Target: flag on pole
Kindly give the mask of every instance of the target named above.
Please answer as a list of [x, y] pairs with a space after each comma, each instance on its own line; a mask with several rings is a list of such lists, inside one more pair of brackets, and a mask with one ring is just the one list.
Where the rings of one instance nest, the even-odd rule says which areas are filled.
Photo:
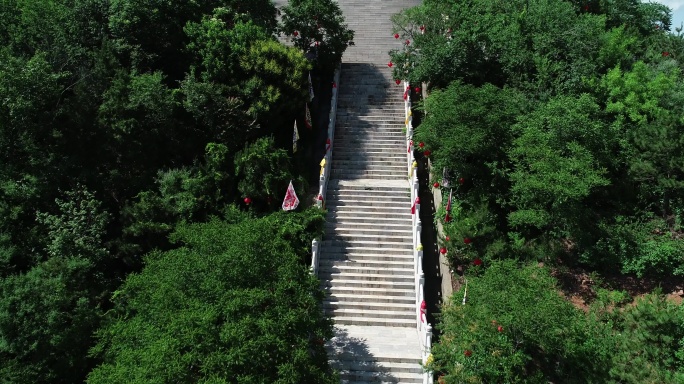
[[298, 141], [300, 137], [298, 131], [296, 120], [295, 121], [294, 125], [293, 138], [293, 153], [296, 153], [297, 149], [297, 141]]
[[308, 103], [306, 103], [305, 106], [305, 124], [308, 129], [311, 129], [312, 127], [312, 120], [310, 111], [308, 105]]
[[284, 200], [282, 204], [282, 209], [286, 211], [294, 210], [298, 207], [299, 201], [291, 181], [290, 181]]
[[314, 99], [314, 91], [311, 78], [310, 71], [308, 75], [309, 88], [310, 102]]
[[450, 181], [448, 169], [445, 166], [443, 169], [443, 175], [442, 179], [441, 186], [445, 188], [449, 188], [450, 186]]

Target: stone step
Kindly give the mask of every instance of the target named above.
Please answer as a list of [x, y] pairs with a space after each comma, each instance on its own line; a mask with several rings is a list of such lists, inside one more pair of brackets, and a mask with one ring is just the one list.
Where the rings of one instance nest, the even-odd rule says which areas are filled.
[[394, 224], [401, 225], [408, 225], [410, 228], [411, 220], [410, 209], [403, 217], [393, 217], [389, 218], [381, 214], [376, 217], [365, 214], [362, 216], [348, 212], [343, 212], [329, 211], [326, 216], [326, 220], [331, 223], [339, 224], [343, 224], [355, 226], [365, 226], [369, 225], [384, 226], [393, 226]]
[[342, 111], [337, 111], [336, 115], [337, 119], [342, 119], [359, 120], [363, 121], [368, 120], [375, 120], [379, 119], [388, 120], [405, 119], [405, 113], [403, 108], [396, 108], [396, 109], [379, 112], [372, 111], [364, 111], [364, 113], [358, 113], [355, 111], [350, 109], [346, 109]]
[[408, 155], [406, 148], [402, 147], [402, 151], [395, 150], [391, 151], [365, 149], [361, 151], [357, 148], [350, 147], [337, 149], [336, 145], [333, 149], [333, 159], [353, 160], [365, 159], [366, 160], [374, 160], [398, 162], [408, 165]]
[[343, 308], [324, 308], [324, 313], [331, 317], [337, 317], [341, 316], [345, 317], [370, 318], [380, 319], [401, 320], [414, 321], [414, 325], [417, 317], [415, 310], [403, 308], [399, 309], [390, 309], [386, 308], [376, 309], [365, 309]]
[[357, 114], [352, 114], [338, 113], [336, 116], [338, 122], [350, 121], [354, 122], [359, 121], [374, 122], [378, 121], [383, 122], [404, 122], [405, 118], [403, 111], [399, 110], [394, 113], [370, 114], [363, 115]]
[[404, 211], [409, 214], [411, 213], [411, 207], [412, 205], [410, 201], [406, 201], [406, 204], [397, 204], [375, 205], [374, 202], [368, 200], [360, 201], [354, 205], [350, 205], [338, 204], [339, 200], [335, 201], [331, 201], [332, 205], [325, 204], [327, 208], [335, 207], [338, 212], [344, 211], [348, 212], [351, 211], [358, 212], [361, 214], [368, 212], [382, 212], [390, 214], [395, 214], [398, 210], [401, 214]]
[[347, 164], [342, 164], [338, 166], [333, 165], [332, 171], [333, 177], [337, 173], [343, 173], [366, 174], [370, 175], [393, 174], [397, 174], [408, 177], [408, 168], [401, 165], [379, 166], [369, 166], [369, 164], [353, 164], [355, 165]]
[[381, 262], [386, 261], [399, 261], [414, 262], [413, 247], [404, 246], [403, 248], [393, 248], [379, 249], [367, 247], [351, 245], [347, 245], [343, 247], [325, 246], [321, 248], [322, 259], [334, 261], [360, 262], [373, 261]]
[[[321, 254], [319, 266], [334, 267], [350, 267], [375, 269], [377, 271], [387, 268], [392, 269], [413, 269], [415, 261], [411, 251], [404, 251], [403, 257], [386, 258], [378, 259], [371, 257], [363, 258], [363, 253], [359, 259], [355, 259], [357, 255], [342, 253], [333, 253], [325, 252]], [[365, 254], [368, 256], [373, 254]]]
[[366, 184], [362, 183], [349, 183], [332, 180], [329, 183], [329, 189], [332, 190], [336, 189], [345, 190], [355, 190], [378, 191], [390, 191], [403, 192], [409, 190], [410, 186], [409, 187], [408, 181], [406, 184], [402, 183], [370, 183]]
[[371, 383], [376, 384], [402, 383], [408, 384], [423, 383], [423, 375], [412, 372], [399, 372], [393, 373], [365, 371], [354, 371], [340, 370], [339, 372], [341, 384], [367, 384]]
[[372, 191], [352, 191], [346, 190], [342, 191], [336, 190], [332, 190], [327, 193], [326, 197], [328, 201], [335, 200], [349, 200], [351, 199], [366, 200], [372, 199], [376, 200], [405, 202], [410, 204], [411, 194], [409, 191], [401, 192], [392, 192], [384, 193], [382, 192], [376, 193]]
[[341, 220], [328, 220], [324, 227], [327, 229], [332, 229], [355, 230], [359, 231], [374, 230], [390, 231], [399, 230], [411, 233], [411, 227], [410, 222], [385, 222], [381, 223], [373, 222], [365, 222], [367, 223], [353, 221]]
[[[389, 165], [377, 164], [372, 164], [377, 161], [382, 161], [382, 159], [376, 156], [367, 158], [360, 156], [356, 159], [349, 159], [347, 164], [332, 165], [332, 173], [348, 171], [358, 172], [367, 171], [372, 171], [371, 173], [393, 173], [400, 172], [403, 176], [405, 173], [408, 178], [408, 167], [401, 164], [400, 161], [396, 161], [396, 164]], [[334, 174], [331, 178], [335, 179]], [[352, 162], [356, 161], [356, 163]]]
[[[420, 365], [420, 358], [414, 358], [399, 356], [396, 353], [392, 355], [391, 350], [384, 354], [379, 353], [365, 354], [359, 353], [355, 351], [351, 352], [343, 351], [337, 352], [334, 361], [355, 362], [359, 362], [366, 365], [371, 365], [375, 363], [383, 364], [392, 363], [415, 364]], [[416, 328], [415, 323], [411, 328]], [[326, 347], [329, 351], [332, 348]]]
[[339, 294], [330, 295], [325, 299], [329, 302], [348, 302], [381, 303], [395, 305], [393, 304], [408, 305], [415, 305], [415, 296], [398, 296], [380, 295], [376, 294], [366, 295], [358, 293], [337, 293]]
[[406, 145], [407, 141], [403, 132], [398, 129], [393, 131], [380, 131], [373, 129], [366, 131], [351, 130], [338, 130], [335, 134], [335, 143], [342, 141], [354, 140], [360, 137], [364, 137], [367, 141], [386, 140], [400, 141], [402, 145]]
[[401, 230], [393, 229], [384, 229], [380, 228], [372, 229], [362, 229], [346, 227], [337, 227], [333, 228], [327, 228], [325, 234], [327, 236], [334, 236], [339, 237], [339, 240], [346, 240], [354, 242], [374, 241], [380, 239], [387, 242], [412, 243], [412, 233], [410, 229]]
[[397, 181], [406, 179], [406, 177], [399, 174], [381, 174], [375, 175], [353, 174], [336, 174], [333, 176], [337, 179], [347, 181], [372, 180], [393, 180]]
[[357, 128], [383, 128], [392, 127], [398, 129], [406, 127], [405, 118], [401, 117], [397, 118], [392, 118], [369, 120], [364, 120], [347, 118], [343, 119], [336, 119], [335, 123], [336, 131], [343, 129], [347, 127]]
[[349, 136], [342, 139], [335, 139], [336, 148], [341, 148], [349, 146], [353, 146], [355, 148], [375, 148], [380, 149], [387, 148], [403, 150], [406, 141], [401, 138], [386, 137], [382, 139], [378, 138], [370, 140], [366, 140], [357, 136]]
[[379, 233], [368, 233], [371, 231], [364, 231], [360, 233], [357, 231], [349, 232], [338, 229], [326, 231], [325, 236], [336, 238], [336, 240], [345, 242], [353, 245], [362, 243], [365, 244], [373, 244], [379, 247], [384, 247], [380, 244], [386, 244], [386, 248], [392, 246], [392, 244], [401, 243], [411, 245], [413, 241], [410, 231], [406, 231], [405, 234], [400, 232], [398, 234], [390, 233], [381, 234], [382, 231], [373, 231]]
[[405, 327], [416, 326], [416, 319], [406, 319], [384, 318], [376, 318], [367, 316], [361, 317], [336, 315], [333, 320], [337, 324], [348, 325], [371, 326]]
[[355, 196], [350, 196], [346, 198], [328, 198], [326, 205], [329, 208], [343, 206], [358, 207], [365, 211], [365, 207], [389, 207], [393, 208], [400, 207], [404, 208], [411, 205], [410, 200], [403, 197], [398, 201], [390, 201], [383, 199], [356, 199]]
[[325, 276], [321, 275], [320, 278], [322, 287], [330, 287], [335, 288], [348, 287], [352, 287], [360, 289], [372, 288], [385, 289], [392, 289], [413, 290], [414, 286], [414, 282], [411, 278], [404, 281], [395, 281], [373, 280], [365, 280], [349, 278], [345, 278], [343, 275], [331, 275], [329, 279]]
[[394, 287], [386, 285], [375, 287], [370, 286], [346, 285], [330, 285], [328, 281], [328, 284], [322, 284], [321, 286], [324, 290], [332, 295], [346, 294], [350, 294], [388, 296], [400, 296], [413, 297], [415, 300], [415, 292], [413, 288], [403, 286], [399, 287]]
[[366, 150], [360, 151], [359, 149], [349, 148], [342, 148], [338, 150], [336, 147], [333, 151], [333, 162], [338, 159], [341, 160], [355, 160], [364, 159], [369, 161], [380, 160], [378, 161], [386, 160], [399, 163], [401, 162], [405, 163], [408, 170], [408, 161], [406, 155], [398, 155], [399, 151], [392, 151], [391, 153], [387, 151], [378, 151]]
[[328, 263], [319, 264], [319, 269], [320, 273], [333, 274], [347, 273], [363, 275], [374, 275], [381, 273], [384, 275], [400, 276], [414, 278], [414, 268], [413, 264], [406, 263], [402, 265], [398, 266], [385, 265], [384, 267], [379, 269], [377, 265], [373, 266], [362, 266], [357, 263], [351, 262], [343, 263], [332, 264]]
[[362, 283], [366, 282], [371, 283], [400, 283], [413, 284], [415, 279], [414, 274], [395, 274], [387, 273], [384, 269], [380, 271], [377, 270], [373, 271], [366, 270], [366, 272], [360, 269], [359, 271], [348, 270], [336, 271], [330, 268], [328, 268], [319, 272], [319, 277], [321, 281], [326, 280], [336, 281], [339, 280], [352, 280], [358, 283]]
[[[378, 367], [382, 372], [389, 373], [408, 372], [422, 375], [424, 371], [420, 364], [416, 362], [412, 363], [402, 363], [383, 361], [378, 363]], [[342, 371], [347, 371], [354, 372], [363, 371], [369, 367], [368, 361], [350, 360], [331, 360], [330, 363], [333, 368]]]

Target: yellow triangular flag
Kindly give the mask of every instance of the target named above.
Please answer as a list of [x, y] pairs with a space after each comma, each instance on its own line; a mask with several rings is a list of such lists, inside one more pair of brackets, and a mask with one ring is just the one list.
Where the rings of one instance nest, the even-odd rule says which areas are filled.
[[324, 158], [323, 158], [320, 163], [321, 168], [320, 173], [322, 175], [324, 171], [326, 163], [326, 159]]

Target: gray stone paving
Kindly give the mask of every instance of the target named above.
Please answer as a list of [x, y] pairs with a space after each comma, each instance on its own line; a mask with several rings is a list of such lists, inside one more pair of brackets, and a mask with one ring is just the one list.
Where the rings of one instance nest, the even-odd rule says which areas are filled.
[[[340, 83], [335, 137], [333, 143], [332, 176], [328, 186], [326, 206], [328, 212], [325, 235], [321, 244], [320, 277], [322, 286], [329, 295], [323, 303], [325, 312], [336, 322], [336, 335], [327, 345], [331, 364], [340, 371], [342, 383], [423, 383], [421, 352], [416, 324], [415, 288], [409, 190], [404, 127], [403, 86], [395, 83], [388, 65], [388, 51], [402, 46], [402, 41], [394, 39], [390, 17], [403, 9], [421, 4], [415, 0], [338, 0], [350, 28], [355, 31], [354, 45], [344, 53]], [[286, 4], [288, 0], [275, 0], [278, 7]], [[281, 36], [281, 41], [288, 43], [289, 37]]]

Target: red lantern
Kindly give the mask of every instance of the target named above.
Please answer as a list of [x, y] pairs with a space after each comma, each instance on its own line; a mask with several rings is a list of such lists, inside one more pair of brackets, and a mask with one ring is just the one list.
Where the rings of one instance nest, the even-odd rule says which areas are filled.
[[405, 42], [406, 45], [410, 45], [410, 40], [407, 39]]
[[317, 198], [318, 198], [319, 201], [323, 201], [323, 197], [320, 193]]
[[662, 56], [665, 57], [669, 56], [670, 54], [669, 52], [665, 51], [663, 53], [662, 51]]
[[397, 39], [401, 36], [397, 33], [395, 33], [394, 36], [395, 39]]
[[459, 182], [460, 184], [464, 184], [464, 180], [465, 182], [464, 178], [460, 177], [462, 178], [459, 178]]
[[498, 332], [502, 333], [504, 330], [505, 329], [501, 326], [498, 326], [497, 329]]
[[481, 259], [477, 258], [473, 261], [473, 265], [477, 266], [481, 266], [483, 262], [482, 261]]
[[423, 152], [424, 156], [428, 157], [429, 155], [430, 157], [431, 151], [427, 150], [426, 150]]
[[418, 93], [421, 91], [421, 88], [419, 87], [415, 87], [414, 90], [417, 94]]
[[398, 86], [401, 82], [401, 80], [400, 79], [396, 79], [395, 82]]
[[424, 32], [425, 28], [424, 24], [423, 26], [422, 24], [419, 29], [422, 31], [420, 32]]
[[470, 350], [466, 350], [465, 349], [464, 354], [466, 357], [470, 357], [472, 355], [472, 351]]
[[243, 200], [246, 205], [250, 205], [252, 201], [251, 198], [247, 197], [245, 197], [244, 200]]
[[472, 240], [470, 238], [466, 237], [465, 239], [464, 237], [464, 243], [467, 244], [471, 244]]
[[447, 235], [445, 239], [447, 242], [450, 241], [450, 237], [448, 236]]
[[394, 64], [390, 61], [391, 62], [388, 62], [387, 66], [391, 68], [393, 65]]
[[443, 255], [447, 253], [447, 249], [444, 247], [443, 246], [440, 250], [440, 253]]
[[437, 182], [436, 181], [433, 185], [434, 188], [439, 188], [440, 184]]
[[423, 142], [419, 142], [419, 147], [422, 148], [423, 148], [425, 144]]
[[294, 37], [296, 37], [300, 34], [299, 33], [298, 31], [294, 31], [293, 34]]

